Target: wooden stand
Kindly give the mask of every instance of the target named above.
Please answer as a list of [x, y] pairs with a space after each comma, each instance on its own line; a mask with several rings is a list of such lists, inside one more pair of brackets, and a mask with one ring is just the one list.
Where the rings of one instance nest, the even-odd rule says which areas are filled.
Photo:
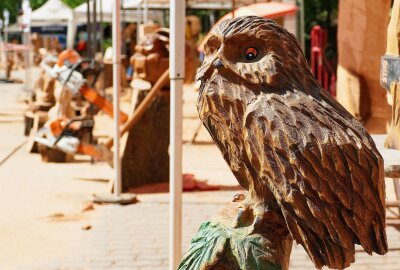
[[36, 143], [35, 141], [35, 137], [37, 132], [40, 128], [44, 126], [44, 125], [48, 119], [47, 112], [40, 111], [34, 112], [30, 111], [26, 111], [24, 117], [25, 115], [25, 136], [29, 136], [27, 146], [27, 151], [30, 153], [38, 153], [37, 141]]
[[66, 162], [70, 159], [68, 154], [59, 150], [52, 148], [49, 147], [41, 144], [37, 144], [38, 149], [41, 156], [42, 161], [45, 162], [62, 163]]
[[384, 146], [385, 148], [394, 149], [400, 150], [400, 84], [398, 83], [393, 83], [390, 90], [392, 95], [393, 100], [392, 109], [392, 113], [391, 126], [387, 137], [385, 141]]
[[[135, 125], [129, 131], [128, 137], [122, 160], [122, 174], [123, 192], [135, 187], [155, 183], [168, 182], [169, 176], [169, 157], [168, 153], [169, 141], [169, 90], [164, 90], [160, 91]], [[137, 95], [135, 109], [137, 108], [150, 91], [146, 90], [139, 90], [135, 89], [133, 95]]]
[[238, 202], [237, 198], [247, 196], [242, 194], [235, 196], [234, 202], [228, 203], [216, 217], [211, 221], [203, 223], [198, 232], [192, 239], [189, 251], [184, 257], [178, 269], [181, 270], [206, 270], [204, 269], [223, 270], [262, 269], [267, 270], [280, 269], [285, 270], [289, 269], [289, 262], [292, 246], [292, 239], [284, 223], [280, 218], [282, 214], [273, 212], [266, 212], [267, 218], [257, 227], [252, 227], [255, 217], [252, 212], [242, 212], [240, 198]]

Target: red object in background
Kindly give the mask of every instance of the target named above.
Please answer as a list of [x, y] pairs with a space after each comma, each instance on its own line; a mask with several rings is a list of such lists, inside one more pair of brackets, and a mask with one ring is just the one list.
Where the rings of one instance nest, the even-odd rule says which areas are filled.
[[318, 25], [312, 28], [311, 33], [311, 68], [312, 72], [320, 85], [334, 96], [336, 96], [336, 73], [333, 68], [331, 64], [325, 56], [324, 52], [327, 46], [327, 31]]
[[77, 51], [80, 53], [84, 52], [86, 49], [87, 48], [86, 43], [84, 40], [79, 40], [78, 44], [77, 45]]

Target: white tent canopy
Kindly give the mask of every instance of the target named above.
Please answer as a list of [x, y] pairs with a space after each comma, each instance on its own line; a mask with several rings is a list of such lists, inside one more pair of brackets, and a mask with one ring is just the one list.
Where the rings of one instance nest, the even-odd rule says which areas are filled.
[[31, 26], [47, 26], [62, 25], [68, 27], [67, 38], [67, 47], [72, 49], [76, 28], [74, 18], [73, 10], [67, 5], [60, 0], [48, 0], [44, 5], [37, 9], [32, 12], [30, 18], [31, 22], [30, 23]]
[[67, 5], [60, 0], [48, 0], [45, 4], [36, 10], [32, 11], [31, 18], [31, 26], [56, 25], [54, 24], [61, 25], [67, 25], [73, 18], [73, 10]]
[[[103, 22], [112, 22], [113, 1], [107, 0], [96, 0], [96, 10], [97, 18], [100, 18], [100, 5], [102, 9]], [[74, 9], [74, 16], [76, 21], [80, 23], [85, 23], [87, 14], [87, 3], [83, 3]], [[121, 10], [120, 13], [122, 20], [130, 22], [137, 22], [137, 12], [133, 10], [124, 10], [126, 11]], [[131, 8], [140, 8], [142, 4], [143, 0], [123, 0], [121, 2], [124, 9], [127, 5]], [[158, 11], [149, 11], [148, 15], [150, 19], [158, 21], [162, 20], [162, 14]], [[90, 12], [93, 13], [93, 4], [90, 8]], [[142, 14], [142, 12], [139, 13]]]

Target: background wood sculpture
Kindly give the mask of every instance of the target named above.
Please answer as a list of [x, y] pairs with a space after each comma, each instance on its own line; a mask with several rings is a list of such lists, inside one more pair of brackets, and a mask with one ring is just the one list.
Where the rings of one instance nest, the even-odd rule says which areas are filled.
[[[133, 92], [132, 104], [134, 104], [134, 112], [127, 123], [122, 130], [122, 132], [129, 130], [128, 137], [122, 160], [123, 168], [122, 175], [123, 189], [126, 190], [145, 185], [169, 181], [169, 156], [168, 152], [169, 142], [169, 82], [168, 78], [169, 58], [169, 29], [160, 28], [153, 32], [146, 34], [141, 42], [135, 47], [136, 53], [132, 56], [131, 61], [134, 71]], [[195, 44], [192, 39], [186, 40], [185, 49], [185, 83], [192, 83], [194, 80], [195, 71], [198, 66], [198, 57]], [[192, 22], [186, 30], [191, 33], [187, 36], [193, 39], [198, 35], [199, 28], [192, 17]], [[107, 147], [112, 147], [113, 140], [109, 140], [106, 144]], [[137, 86], [147, 84], [151, 86], [142, 88]], [[157, 164], [157, 169], [154, 171], [154, 164]]]
[[[122, 159], [122, 164], [123, 168], [122, 174], [123, 190], [128, 190], [142, 185], [164, 182], [168, 182], [169, 176], [169, 158], [168, 154], [169, 140], [169, 81], [164, 81], [161, 89], [151, 94], [148, 88], [141, 89], [134, 87], [132, 96], [136, 101], [134, 104], [134, 111], [137, 112], [147, 96], [155, 94], [150, 104], [143, 112], [134, 125], [129, 128], [129, 133]], [[135, 71], [134, 83], [139, 80], [143, 80], [152, 85], [156, 83], [161, 77], [167, 77], [162, 74], [168, 72], [169, 62], [169, 53], [167, 47], [169, 41], [167, 33], [162, 31], [159, 33], [150, 33], [144, 36], [143, 40], [135, 48], [136, 52], [131, 59], [131, 63]], [[154, 169], [154, 164], [157, 164], [156, 169]]]
[[[385, 93], [381, 88], [379, 84], [379, 76], [378, 72], [380, 63], [379, 59], [385, 53], [385, 43], [382, 41], [386, 39], [386, 29], [388, 22], [388, 15], [390, 11], [390, 0], [383, 0], [379, 1], [369, 0], [348, 0], [344, 1], [339, 1], [338, 28], [337, 36], [338, 40], [337, 99], [357, 120], [362, 122], [370, 133], [376, 133], [380, 134], [385, 133], [390, 120], [390, 107], [386, 102]], [[363, 13], [363, 17], [358, 15]]]
[[400, 87], [400, 65], [399, 44], [398, 39], [400, 31], [400, 0], [395, 0], [394, 2], [390, 20], [387, 30], [387, 46], [385, 55], [381, 59], [381, 70], [380, 83], [387, 91], [387, 100], [390, 105], [392, 105], [392, 112], [391, 125], [384, 146], [387, 148], [400, 150], [400, 110]]
[[387, 250], [385, 227], [385, 197], [383, 160], [370, 136], [361, 124], [326, 92], [316, 82], [295, 37], [272, 21], [257, 17], [240, 17], [222, 22], [213, 32], [205, 47], [205, 59], [197, 74], [201, 84], [198, 106], [199, 115], [240, 184], [249, 191], [249, 196], [241, 202], [239, 220], [242, 212], [251, 211], [255, 217], [250, 221], [253, 233], [264, 229], [264, 220], [268, 220], [268, 213], [279, 213], [285, 221], [285, 225], [295, 241], [303, 246], [318, 269], [325, 265], [331, 268], [347, 268], [354, 260], [355, 244], [359, 244], [369, 253], [385, 254]]

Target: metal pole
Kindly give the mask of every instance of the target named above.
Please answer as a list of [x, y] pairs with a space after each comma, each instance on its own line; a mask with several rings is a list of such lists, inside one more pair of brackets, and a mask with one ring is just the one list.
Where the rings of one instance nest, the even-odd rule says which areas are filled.
[[4, 42], [7, 43], [8, 43], [8, 24], [6, 24], [4, 28]]
[[74, 47], [76, 31], [76, 26], [74, 18], [74, 14], [73, 17], [69, 19], [67, 29], [67, 49], [71, 49], [71, 51]]
[[182, 250], [181, 244], [182, 238], [182, 102], [183, 104], [182, 95], [184, 74], [185, 40], [185, 0], [170, 0], [170, 32], [171, 36], [170, 53], [170, 83], [171, 87], [170, 124], [170, 211], [170, 257], [169, 270], [177, 270], [180, 261]]
[[121, 169], [120, 146], [120, 107], [119, 101], [120, 97], [121, 77], [121, 44], [120, 5], [120, 0], [114, 0], [112, 31], [113, 57], [113, 89], [114, 87], [113, 96], [113, 100], [114, 134], [114, 195], [118, 198], [121, 194]]
[[26, 81], [25, 85], [26, 89], [25, 88], [26, 93], [31, 91], [31, 82], [30, 84], [31, 78], [31, 60], [30, 62], [31, 54], [30, 55], [31, 45], [30, 34], [31, 28], [30, 30], [31, 24], [31, 9], [29, 0], [24, 0], [22, 4], [23, 14], [23, 23], [25, 27], [23, 30], [23, 35], [24, 43], [26, 46], [25, 60], [26, 68], [25, 66], [26, 72]]
[[95, 57], [97, 52], [97, 1], [99, 0], [94, 0], [93, 5], [93, 23], [92, 27], [93, 35], [93, 39], [94, 43], [93, 44], [93, 57]]
[[31, 91], [31, 62], [30, 60], [31, 56], [30, 49], [31, 51], [30, 32], [30, 26], [26, 32], [25, 31], [23, 36], [24, 38], [24, 43], [26, 46], [25, 60], [26, 76], [26, 81], [25, 85], [26, 89], [27, 92]]
[[303, 51], [305, 50], [305, 43], [304, 30], [305, 26], [304, 17], [304, 0], [300, 0], [300, 40]]
[[91, 57], [92, 56], [91, 43], [91, 19], [90, 12], [91, 0], [87, 0], [87, 20], [86, 28], [87, 34], [87, 47], [86, 45], [87, 53], [87, 57]]
[[[100, 51], [103, 56], [104, 51], [103, 44], [104, 35], [103, 18], [103, 9], [102, 0], [101, 0], [99, 4], [100, 12]], [[104, 81], [104, 77], [103, 75], [103, 79]]]
[[147, 24], [148, 22], [148, 0], [144, 0], [144, 16], [143, 14], [144, 18], [143, 16], [144, 20], [144, 24]]
[[6, 8], [3, 12], [4, 22], [4, 44], [3, 48], [4, 50], [4, 54], [5, 62], [4, 60], [5, 66], [5, 67], [7, 66], [8, 56], [7, 46], [8, 40], [8, 31], [9, 17], [9, 13], [7, 9]]
[[141, 3], [143, 2], [139, 2], [137, 6], [137, 31], [136, 44], [139, 44], [140, 42], [140, 32], [141, 16]]

